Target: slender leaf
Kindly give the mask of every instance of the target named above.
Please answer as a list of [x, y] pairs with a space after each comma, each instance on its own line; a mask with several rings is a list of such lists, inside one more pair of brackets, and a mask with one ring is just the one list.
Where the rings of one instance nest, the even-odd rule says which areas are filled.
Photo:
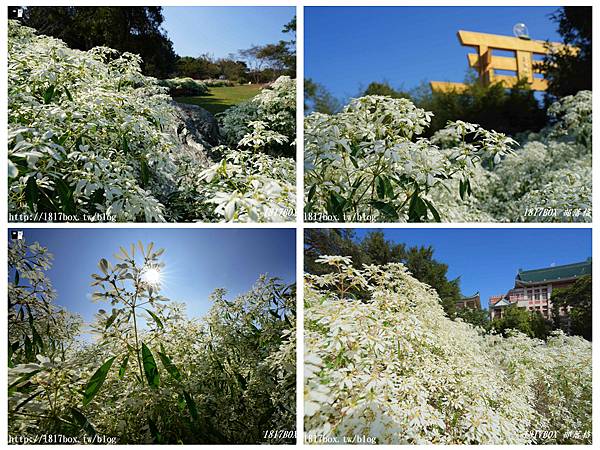
[[398, 213], [395, 208], [393, 204], [387, 202], [379, 201], [371, 201], [370, 204], [383, 214], [388, 219], [395, 221], [399, 219]]
[[427, 205], [430, 211], [431, 211], [435, 221], [439, 223], [440, 221], [441, 223], [441, 218], [438, 212], [431, 202], [427, 201], [429, 200], [424, 200], [424, 201]]
[[74, 421], [80, 428], [82, 430], [89, 436], [96, 436], [96, 431], [85, 415], [78, 409], [74, 407], [71, 407], [71, 415]]
[[43, 95], [44, 104], [49, 104], [52, 100], [54, 96], [55, 92], [55, 85], [50, 85], [45, 91]]
[[160, 376], [158, 370], [156, 362], [149, 348], [142, 342], [142, 354], [143, 366], [146, 378], [150, 387], [154, 388], [158, 388], [160, 384]]
[[119, 378], [123, 378], [125, 374], [129, 359], [129, 358], [128, 354], [123, 360], [119, 368]]
[[35, 177], [30, 176], [27, 181], [25, 189], [25, 198], [28, 206], [31, 211], [35, 211], [35, 206], [37, 205], [39, 197], [39, 191]]
[[105, 259], [103, 258], [99, 261], [98, 266], [100, 269], [104, 274], [108, 274], [109, 266], [108, 261]]
[[183, 392], [185, 400], [186, 403], [191, 416], [194, 420], [198, 420], [198, 412], [196, 404], [194, 400], [191, 396], [187, 391]]
[[[156, 323], [159, 328], [163, 330], [164, 326], [162, 322], [156, 314], [151, 311], [147, 309], [145, 309], [153, 319]], [[150, 289], [149, 290], [150, 292]]]
[[160, 444], [164, 441], [161, 434], [158, 430], [156, 423], [150, 418], [148, 419], [149, 423], [149, 428], [152, 435], [156, 444]]
[[115, 357], [112, 357], [105, 362], [92, 376], [85, 387], [83, 401], [83, 405], [85, 406], [91, 402], [91, 401], [98, 392], [104, 382], [109, 371], [114, 361]]
[[181, 377], [181, 374], [177, 367], [166, 354], [162, 352], [158, 352], [158, 354], [160, 358], [163, 365], [167, 371], [175, 380], [180, 381]]

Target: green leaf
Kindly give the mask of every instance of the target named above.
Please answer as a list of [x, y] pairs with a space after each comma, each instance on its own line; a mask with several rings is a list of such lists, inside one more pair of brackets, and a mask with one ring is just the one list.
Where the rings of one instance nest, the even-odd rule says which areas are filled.
[[186, 401], [183, 395], [181, 394], [178, 395], [178, 400], [177, 402], [179, 411], [182, 413], [186, 406]]
[[108, 274], [109, 266], [108, 261], [104, 258], [103, 258], [99, 261], [98, 266], [100, 269], [104, 274]]
[[164, 326], [162, 322], [155, 313], [147, 309], [145, 309], [153, 319], [156, 323], [159, 328], [163, 330]]
[[20, 275], [18, 270], [15, 270], [15, 274], [14, 283], [15, 286], [18, 286], [20, 279]]
[[108, 319], [106, 323], [105, 330], [107, 330], [114, 322], [118, 316], [119, 315], [119, 311], [117, 310], [115, 310], [111, 316]]
[[307, 196], [307, 203], [311, 203], [312, 200], [316, 192], [316, 184], [312, 186], [311, 187]]
[[129, 144], [126, 136], [123, 136], [122, 139], [122, 147], [123, 153], [128, 153], [129, 151]]
[[145, 158], [140, 161], [141, 186], [145, 187], [148, 183], [150, 178], [150, 170], [147, 162]]
[[243, 375], [237, 372], [235, 372], [235, 374], [236, 378], [242, 389], [243, 390], [245, 391], [247, 386], [247, 381], [243, 376]]
[[32, 400], [39, 395], [44, 393], [44, 390], [40, 390], [34, 393], [16, 406], [14, 410], [14, 411], [18, 411], [20, 408]]
[[142, 342], [142, 354], [143, 366], [146, 378], [150, 387], [154, 388], [158, 388], [160, 384], [160, 376], [158, 370], [156, 362], [149, 348]]
[[125, 374], [128, 363], [129, 357], [127, 354], [123, 360], [119, 368], [119, 378], [123, 378]]
[[384, 178], [382, 175], [378, 175], [375, 179], [376, 190], [378, 197], [382, 199], [385, 198], [385, 193], [386, 195], [385, 188], [385, 183]]
[[431, 211], [435, 221], [439, 223], [441, 220], [440, 216], [438, 212], [431, 202], [427, 201], [429, 200], [424, 200], [424, 201], [427, 205], [430, 211]]
[[460, 180], [459, 183], [459, 193], [462, 201], [463, 199], [464, 201], [466, 190], [467, 192], [467, 183], [464, 181], [466, 180]]
[[73, 101], [73, 98], [71, 93], [67, 87], [64, 87], [65, 92], [69, 101]]
[[10, 396], [14, 394], [14, 392], [19, 392], [21, 388], [17, 387], [20, 385], [24, 383], [35, 375], [41, 372], [43, 370], [41, 369], [37, 369], [27, 373], [20, 377], [14, 382], [8, 386], [8, 395]]
[[58, 194], [62, 211], [67, 214], [75, 214], [76, 210], [74, 199], [74, 189], [73, 189], [61, 179], [56, 179], [55, 184], [56, 190]]
[[35, 211], [35, 207], [37, 204], [39, 197], [39, 191], [35, 177], [30, 176], [27, 181], [26, 186], [24, 192], [26, 201], [28, 206], [31, 211]]
[[156, 444], [159, 444], [163, 442], [163, 439], [161, 434], [158, 430], [156, 423], [150, 418], [148, 420], [149, 424], [149, 428], [152, 435]]
[[43, 95], [44, 104], [49, 104], [52, 100], [54, 96], [55, 92], [55, 85], [50, 85], [45, 91]]
[[112, 357], [105, 362], [92, 376], [85, 387], [83, 401], [83, 405], [85, 406], [90, 403], [90, 402], [98, 392], [104, 382], [109, 371], [114, 361], [115, 357]]
[[409, 222], [423, 222], [422, 218], [426, 218], [427, 212], [427, 206], [424, 202], [419, 196], [419, 191], [417, 190], [412, 194], [409, 206]]
[[399, 216], [397, 211], [393, 204], [387, 202], [379, 201], [371, 201], [370, 204], [383, 214], [385, 218], [395, 221], [399, 220]]
[[32, 342], [35, 347], [37, 347], [37, 351], [34, 353], [40, 353], [44, 351], [45, 347], [43, 340], [39, 334], [37, 330], [33, 324], [31, 325], [32, 335]]
[[185, 400], [186, 403], [191, 416], [194, 420], [198, 420], [198, 412], [196, 404], [194, 400], [191, 396], [187, 391], [183, 392]]
[[163, 365], [167, 371], [175, 380], [180, 381], [181, 377], [181, 373], [180, 372], [176, 366], [167, 355], [162, 352], [158, 352], [158, 354], [160, 358]]
[[31, 361], [34, 357], [33, 352], [33, 348], [32, 343], [28, 336], [29, 335], [26, 335], [24, 341], [24, 348], [26, 360]]
[[327, 206], [328, 212], [334, 215], [339, 220], [337, 221], [342, 221], [343, 215], [344, 210], [347, 203], [347, 200], [339, 194], [335, 192], [329, 192], [329, 198]]
[[80, 428], [82, 430], [89, 436], [95, 436], [96, 432], [94, 428], [85, 415], [78, 409], [74, 407], [71, 407], [71, 415], [74, 421]]

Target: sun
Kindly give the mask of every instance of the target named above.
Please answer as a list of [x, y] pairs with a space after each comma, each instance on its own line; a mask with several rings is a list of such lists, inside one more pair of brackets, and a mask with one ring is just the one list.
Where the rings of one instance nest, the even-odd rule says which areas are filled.
[[162, 274], [158, 267], [150, 266], [143, 270], [141, 277], [142, 281], [149, 285], [156, 286], [160, 285], [162, 280]]

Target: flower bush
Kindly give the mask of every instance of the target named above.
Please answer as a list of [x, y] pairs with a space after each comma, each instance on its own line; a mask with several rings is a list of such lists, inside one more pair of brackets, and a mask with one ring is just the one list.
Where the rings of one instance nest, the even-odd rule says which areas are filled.
[[[352, 267], [350, 258], [323, 256], [318, 261], [334, 266], [335, 272], [320, 276], [307, 275], [305, 287], [305, 356], [304, 419], [308, 442], [316, 442], [316, 436], [338, 443], [362, 435], [380, 444], [496, 444], [591, 443], [592, 344], [580, 338], [556, 334], [544, 342], [517, 333], [507, 338], [497, 335], [489, 335], [460, 320], [452, 321], [445, 315], [436, 291], [412, 277], [403, 265], [365, 266], [361, 271]], [[365, 292], [364, 297], [356, 298], [354, 292]]]
[[172, 97], [181, 96], [199, 96], [208, 93], [208, 84], [203, 81], [197, 80], [187, 77], [177, 78], [161, 80], [159, 84], [168, 88], [169, 89], [169, 93]]
[[[224, 289], [217, 289], [211, 298], [213, 305], [202, 319], [187, 318], [184, 304], [170, 301], [162, 295], [160, 283], [144, 274], [163, 267], [160, 257], [164, 250], [140, 244], [120, 249], [112, 262], [106, 259], [99, 260], [99, 273], [92, 275], [93, 300], [104, 303], [91, 327], [95, 337], [93, 342], [77, 340], [80, 322], [71, 324], [67, 333], [47, 330], [42, 316], [48, 307], [56, 308], [47, 295], [44, 302], [29, 299], [25, 304], [21, 292], [29, 285], [14, 274], [9, 283], [9, 323], [11, 352], [9, 356], [9, 434], [30, 441], [51, 434], [66, 439], [78, 438], [81, 443], [169, 443], [238, 444], [295, 442], [295, 290], [272, 278], [261, 277], [248, 292], [229, 301]], [[43, 264], [23, 273], [31, 280], [46, 279], [47, 251], [37, 244], [13, 243], [10, 269], [28, 267], [23, 257], [32, 263], [39, 261]], [[268, 430], [287, 430], [287, 434], [269, 435]]]
[[235, 86], [235, 84], [237, 84], [230, 80], [224, 79], [203, 79], [205, 80], [200, 80], [208, 87], [230, 87]]
[[401, 222], [436, 221], [591, 221], [591, 92], [582, 92], [566, 98], [549, 107], [552, 124], [538, 134], [533, 134], [521, 140], [521, 144], [502, 134], [460, 121], [452, 122], [429, 139], [418, 138], [431, 121], [431, 113], [416, 107], [408, 100], [377, 96], [367, 96], [352, 100], [340, 113], [332, 115], [313, 113], [305, 119], [305, 207], [309, 220], [360, 222], [365, 221]]
[[287, 76], [281, 76], [267, 88], [262, 90], [259, 94], [252, 99], [228, 109], [220, 116], [221, 130], [227, 143], [231, 146], [236, 146], [243, 141], [244, 137], [256, 133], [258, 128], [264, 128], [284, 137], [278, 140], [271, 140], [262, 144], [261, 150], [272, 154], [294, 158], [296, 151], [295, 131], [296, 125], [296, 97], [295, 80]]
[[[216, 181], [203, 187], [196, 182], [208, 165], [199, 156], [182, 150], [182, 144], [178, 141], [175, 108], [165, 88], [155, 79], [141, 75], [139, 56], [104, 48], [95, 48], [87, 52], [69, 49], [61, 40], [35, 34], [35, 30], [11, 21], [9, 25], [8, 90], [8, 148], [9, 214], [27, 216], [27, 221], [137, 221], [156, 222], [182, 220], [190, 221], [251, 219], [266, 220], [293, 220], [293, 215], [263, 213], [275, 205], [277, 211], [286, 211], [294, 199], [295, 172], [293, 159], [279, 161], [277, 157], [265, 154], [260, 163], [249, 164], [235, 184], [233, 179], [227, 190]], [[250, 148], [255, 152], [270, 152], [275, 149], [292, 148], [295, 140], [294, 123], [289, 121], [290, 109], [289, 98], [295, 98], [294, 82], [284, 77], [256, 97], [253, 119], [240, 116], [239, 128], [245, 130], [236, 141], [228, 137], [231, 146], [222, 149], [226, 159], [239, 150]], [[253, 195], [252, 199], [258, 210], [250, 214], [238, 213], [226, 219], [218, 193], [230, 191], [232, 197], [248, 197], [248, 189], [239, 192], [230, 186], [247, 181], [265, 185], [278, 184], [284, 194]], [[226, 136], [236, 124], [233, 113], [224, 126]], [[186, 80], [170, 80], [178, 86], [186, 84]], [[268, 174], [259, 171], [267, 167], [274, 167]]]

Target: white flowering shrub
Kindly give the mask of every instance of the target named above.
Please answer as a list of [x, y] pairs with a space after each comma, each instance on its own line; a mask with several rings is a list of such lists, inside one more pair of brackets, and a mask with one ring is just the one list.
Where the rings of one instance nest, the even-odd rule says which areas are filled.
[[[305, 287], [305, 350], [304, 421], [307, 442], [350, 442], [358, 436], [382, 444], [492, 444], [591, 443], [591, 391], [592, 385], [591, 344], [583, 339], [556, 334], [544, 342], [516, 334], [508, 338], [485, 334], [468, 323], [450, 320], [444, 313], [438, 296], [434, 289], [412, 277], [403, 265], [366, 266], [361, 270], [353, 268], [349, 257], [323, 256], [319, 261], [333, 266], [336, 271], [322, 276], [307, 275]], [[356, 298], [351, 292], [365, 292], [364, 298]]]
[[208, 87], [231, 87], [235, 86], [236, 83], [230, 80], [224, 79], [203, 79], [202, 82], [203, 83]]
[[433, 141], [418, 137], [429, 124], [432, 114], [416, 107], [408, 99], [394, 99], [382, 96], [368, 96], [352, 100], [340, 113], [333, 115], [314, 113], [307, 117], [305, 123], [305, 180], [306, 212], [311, 213], [325, 213], [335, 221], [409, 221], [442, 220], [446, 205], [434, 203], [434, 191], [454, 189], [453, 195], [463, 198], [472, 192], [470, 179], [476, 167], [483, 161], [490, 166], [498, 164], [516, 142], [501, 133], [485, 130], [476, 125], [458, 121], [449, 124], [444, 133], [452, 145], [442, 148]]
[[168, 157], [175, 143], [164, 130], [173, 122], [167, 98], [151, 79], [141, 75], [139, 56], [119, 53], [107, 48], [96, 48], [86, 52], [68, 49], [61, 41], [44, 36], [37, 36], [32, 29], [10, 22], [8, 50], [8, 106], [9, 212], [29, 214], [33, 217], [40, 212], [56, 212], [93, 216], [97, 214], [115, 215], [121, 221], [165, 221], [165, 211], [160, 201], [166, 187], [173, 184], [172, 176], [175, 171]]
[[172, 97], [181, 96], [199, 96], [208, 93], [208, 84], [203, 81], [197, 80], [187, 77], [176, 78], [161, 80], [159, 84], [168, 88], [169, 89], [169, 93]]
[[591, 222], [592, 196], [592, 115], [591, 91], [582, 91], [576, 95], [567, 97], [549, 107], [549, 115], [554, 118], [554, 123], [539, 133], [527, 136], [519, 150], [506, 158], [501, 166], [494, 171], [487, 190], [477, 195], [481, 210], [486, 211], [501, 221], [562, 222]]
[[[9, 214], [26, 215], [28, 221], [137, 221], [156, 222], [182, 220], [189, 221], [227, 220], [262, 221], [292, 220], [295, 198], [295, 163], [293, 159], [270, 156], [247, 158], [240, 152], [250, 149], [254, 153], [284, 153], [295, 146], [295, 98], [294, 81], [283, 76], [251, 102], [256, 108], [252, 121], [240, 114], [238, 126], [235, 113], [225, 121], [224, 131], [237, 126], [244, 130], [230, 145], [209, 153], [223, 153], [223, 164], [233, 165], [232, 160], [249, 160], [243, 171], [231, 170], [232, 180], [201, 175], [207, 168], [206, 158], [185, 150], [177, 138], [178, 126], [175, 107], [159, 81], [142, 75], [139, 56], [103, 48], [95, 48], [87, 52], [69, 49], [61, 40], [35, 34], [34, 30], [11, 21], [9, 25], [8, 84], [8, 138]], [[168, 80], [173, 90], [192, 84], [198, 88], [207, 89], [200, 81]], [[232, 205], [236, 211], [229, 215]]]
[[375, 96], [368, 96], [352, 100], [341, 113], [330, 115], [314, 113], [305, 119], [305, 207], [310, 219], [326, 221], [412, 221], [511, 221], [550, 221], [554, 222], [591, 221], [591, 92], [581, 92], [555, 103], [548, 109], [552, 124], [538, 134], [529, 135], [520, 145], [507, 136], [459, 121], [452, 123], [429, 139], [418, 138], [430, 122], [431, 114], [414, 106], [409, 100]]
[[273, 140], [263, 143], [262, 151], [277, 155], [282, 155], [293, 158], [296, 152], [296, 81], [288, 76], [281, 76], [268, 87], [264, 89], [252, 99], [230, 108], [221, 114], [219, 118], [221, 126], [221, 131], [227, 143], [231, 146], [237, 146], [245, 137], [256, 132], [257, 126], [285, 137], [278, 140]]
[[192, 211], [192, 215], [200, 214], [212, 221], [237, 222], [281, 222], [294, 220], [296, 199], [295, 176], [295, 164], [293, 159], [282, 157], [272, 157], [264, 153], [240, 148], [236, 150], [224, 146], [216, 148], [222, 150], [222, 160], [199, 172], [193, 164], [186, 167], [180, 180], [182, 189], [191, 193], [184, 201], [182, 207]]
[[[46, 328], [35, 313], [30, 320], [37, 329], [45, 346], [35, 344], [34, 350], [27, 353], [27, 343], [15, 332], [11, 341], [14, 350], [9, 361], [8, 399], [9, 434], [17, 439], [32, 441], [49, 434], [86, 443], [224, 444], [295, 443], [295, 290], [273, 278], [261, 277], [248, 292], [230, 300], [223, 289], [217, 289], [211, 298], [213, 305], [205, 316], [199, 319], [188, 318], [183, 304], [171, 301], [162, 295], [160, 283], [147, 273], [164, 268], [160, 258], [164, 250], [140, 244], [120, 249], [112, 261], [100, 259], [98, 273], [91, 276], [96, 290], [91, 299], [104, 303], [91, 327], [95, 337], [92, 342], [74, 340], [75, 334], [53, 334], [58, 353], [52, 350]], [[12, 301], [16, 315], [9, 315], [9, 330], [19, 325], [18, 313], [24, 304]], [[34, 245], [25, 253], [34, 252], [43, 263], [46, 250]], [[23, 255], [22, 246], [10, 252]], [[270, 430], [287, 431], [273, 435]]]

